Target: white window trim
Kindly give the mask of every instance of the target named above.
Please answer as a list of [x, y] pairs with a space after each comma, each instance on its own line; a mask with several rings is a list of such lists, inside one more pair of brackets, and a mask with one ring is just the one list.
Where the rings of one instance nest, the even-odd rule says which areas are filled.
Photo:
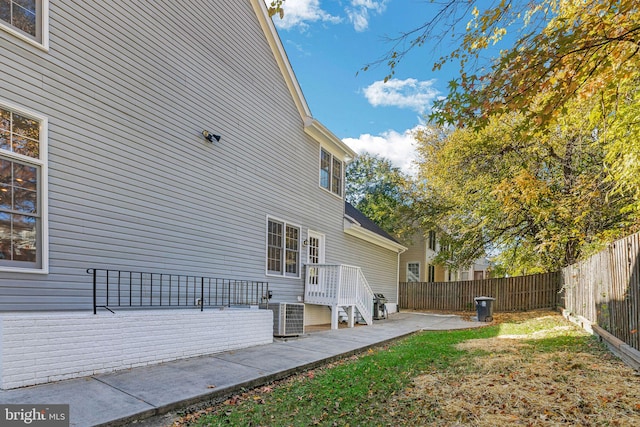
[[37, 268], [5, 267], [0, 265], [0, 272], [13, 272], [26, 273], [49, 274], [49, 243], [48, 220], [48, 118], [42, 114], [29, 110], [7, 101], [0, 99], [0, 106], [40, 122], [39, 160], [34, 158], [16, 153], [2, 151], [4, 156], [36, 165], [40, 168], [40, 180], [39, 185], [40, 189], [41, 205], [40, 219], [41, 227], [41, 267]]
[[418, 266], [418, 278], [417, 282], [420, 282], [421, 280], [420, 274], [421, 270], [421, 262], [419, 261], [408, 261], [406, 267], [406, 274], [407, 282], [410, 282], [409, 277], [410, 270], [409, 267], [410, 264], [417, 264]]
[[[265, 275], [269, 277], [276, 277], [288, 279], [300, 279], [302, 276], [302, 268], [303, 264], [302, 259], [303, 254], [301, 250], [302, 244], [302, 227], [290, 222], [267, 214], [265, 224]], [[289, 275], [286, 274], [286, 247], [282, 247], [285, 252], [283, 262], [282, 274], [278, 274], [270, 272], [268, 263], [269, 261], [267, 254], [268, 254], [269, 236], [269, 222], [270, 220], [279, 222], [283, 224], [283, 232], [286, 237], [286, 230], [287, 226], [298, 228], [299, 231], [298, 236], [298, 272], [297, 276]]]
[[[342, 200], [344, 199], [345, 187], [345, 172], [346, 166], [344, 161], [338, 156], [326, 147], [320, 146], [318, 157], [318, 186], [323, 190]], [[333, 162], [334, 158], [340, 161], [341, 165], [341, 194], [337, 194], [332, 190], [333, 176]], [[329, 187], [328, 189], [322, 186], [322, 151], [326, 152], [331, 156], [329, 164], [330, 165], [329, 174]]]
[[307, 232], [307, 245], [303, 249], [305, 253], [306, 259], [304, 264], [305, 268], [305, 286], [318, 286], [322, 279], [320, 277], [324, 275], [321, 269], [318, 269], [314, 267], [309, 267], [310, 264], [313, 264], [310, 259], [310, 252], [311, 246], [310, 241], [313, 237], [318, 240], [318, 259], [315, 264], [325, 264], [325, 244], [326, 238], [325, 234], [308, 229]]
[[0, 19], [0, 28], [16, 37], [25, 41], [36, 47], [48, 52], [49, 50], [49, 0], [42, 0], [41, 7], [41, 17], [39, 24], [41, 27], [42, 41], [40, 42], [24, 34]]

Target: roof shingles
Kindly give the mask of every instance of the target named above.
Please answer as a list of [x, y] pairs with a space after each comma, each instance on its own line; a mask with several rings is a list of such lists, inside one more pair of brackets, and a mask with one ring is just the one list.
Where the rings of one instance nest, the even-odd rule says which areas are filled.
[[361, 227], [377, 234], [387, 239], [399, 244], [397, 240], [365, 215], [349, 203], [345, 201], [345, 215], [351, 218], [361, 225]]

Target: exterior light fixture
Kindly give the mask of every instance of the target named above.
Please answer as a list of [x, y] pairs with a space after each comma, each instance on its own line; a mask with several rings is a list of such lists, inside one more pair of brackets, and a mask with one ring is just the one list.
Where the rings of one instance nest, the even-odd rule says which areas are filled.
[[203, 130], [202, 133], [203, 137], [207, 140], [212, 143], [213, 143], [214, 138], [218, 143], [220, 141], [221, 137], [220, 135], [213, 134], [206, 130]]

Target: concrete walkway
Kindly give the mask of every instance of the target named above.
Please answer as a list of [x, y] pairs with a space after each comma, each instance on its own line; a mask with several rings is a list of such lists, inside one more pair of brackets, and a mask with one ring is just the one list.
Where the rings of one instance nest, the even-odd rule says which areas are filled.
[[233, 394], [243, 388], [252, 388], [326, 363], [421, 330], [440, 330], [463, 329], [485, 325], [477, 322], [470, 322], [454, 315], [407, 313], [391, 314], [388, 319], [375, 321], [373, 326], [363, 326], [347, 329], [317, 331], [297, 338], [277, 339], [271, 344], [239, 350], [99, 375], [18, 389], [0, 391], [0, 404], [70, 404], [70, 426], [127, 425], [137, 420], [161, 414], [202, 401]]

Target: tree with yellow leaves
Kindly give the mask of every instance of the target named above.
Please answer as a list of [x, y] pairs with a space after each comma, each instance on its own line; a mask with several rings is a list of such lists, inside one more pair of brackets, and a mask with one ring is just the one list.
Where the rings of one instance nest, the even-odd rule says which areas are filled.
[[[456, 126], [420, 133], [424, 192], [420, 198], [434, 206], [423, 208], [425, 222], [438, 223], [449, 231], [459, 243], [456, 253], [445, 255], [463, 263], [483, 247], [498, 248], [508, 272], [551, 270], [571, 263], [597, 245], [636, 228], [640, 203], [640, 6], [633, 0], [582, 0], [496, 1], [490, 4], [477, 1], [450, 0], [443, 3], [439, 13], [420, 29], [402, 35], [395, 45], [408, 47], [391, 50], [387, 57], [391, 75], [404, 56], [417, 46], [436, 42], [440, 37], [459, 34], [459, 46], [436, 62], [434, 69], [449, 61], [460, 62], [460, 76], [449, 83], [449, 95], [436, 103], [431, 119], [440, 126]], [[488, 64], [478, 60], [481, 55], [515, 29], [519, 29], [513, 45], [502, 51]], [[468, 23], [463, 31], [457, 33], [460, 21]]]
[[[460, 64], [460, 76], [450, 82], [448, 96], [436, 104], [432, 118], [440, 123], [450, 123], [462, 126], [486, 124], [490, 117], [508, 112], [519, 112], [537, 124], [543, 124], [562, 113], [565, 105], [570, 101], [583, 99], [603, 93], [615, 94], [619, 85], [637, 79], [640, 67], [640, 7], [637, 0], [502, 0], [489, 2], [474, 0], [449, 0], [441, 3], [438, 11], [423, 26], [402, 34], [394, 40], [393, 47], [380, 62], [386, 62], [390, 70], [389, 79], [404, 56], [417, 47], [427, 45], [438, 46], [442, 40], [451, 36], [459, 42], [458, 46], [435, 62], [434, 69], [439, 69], [445, 62], [456, 61]], [[516, 41], [489, 63], [478, 61], [482, 53], [513, 33]]]
[[492, 117], [482, 129], [430, 127], [417, 134], [419, 155], [421, 191], [417, 197], [416, 212], [426, 228], [438, 227], [450, 236], [450, 251], [441, 255], [440, 261], [450, 263], [452, 267], [465, 265], [485, 251], [498, 253], [502, 271], [513, 275], [549, 271], [568, 265], [629, 229], [636, 216], [626, 208], [633, 204], [633, 199], [625, 190], [613, 195], [615, 182], [609, 178], [604, 166], [605, 146], [593, 129], [588, 115], [580, 108], [568, 105], [568, 114], [553, 120], [544, 132], [532, 132], [523, 128], [524, 115], [515, 113]]

